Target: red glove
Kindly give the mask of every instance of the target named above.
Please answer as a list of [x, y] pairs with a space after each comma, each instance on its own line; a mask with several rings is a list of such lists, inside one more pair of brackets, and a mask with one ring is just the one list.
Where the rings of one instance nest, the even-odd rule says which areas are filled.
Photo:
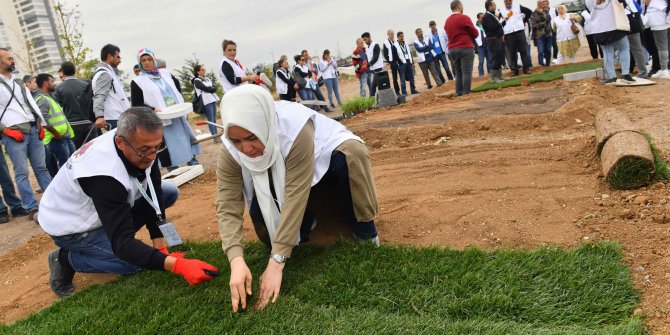
[[7, 136], [13, 139], [17, 142], [22, 142], [25, 140], [25, 136], [20, 131], [13, 129], [5, 128], [3, 132], [5, 136]]
[[42, 140], [45, 138], [45, 129], [44, 127], [40, 125], [39, 132], [39, 139]]
[[181, 252], [177, 252], [169, 253], [169, 252], [166, 246], [164, 246], [158, 249], [157, 250], [166, 255], [171, 256], [177, 258], [183, 258], [185, 257], [185, 253]]
[[199, 260], [193, 259], [177, 258], [174, 264], [173, 268], [172, 273], [180, 275], [192, 286], [196, 285], [205, 281], [208, 281], [214, 278], [205, 273], [204, 270], [209, 270], [218, 272], [218, 269], [209, 264]]

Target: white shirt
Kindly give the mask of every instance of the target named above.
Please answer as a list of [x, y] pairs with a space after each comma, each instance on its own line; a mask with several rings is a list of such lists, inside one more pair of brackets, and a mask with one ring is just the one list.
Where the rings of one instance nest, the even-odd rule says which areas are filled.
[[323, 78], [324, 79], [332, 79], [337, 78], [337, 62], [331, 58], [332, 62], [329, 65], [327, 61], [322, 59], [319, 63], [319, 71], [320, 71]]
[[[35, 121], [34, 115], [31, 113], [30, 106], [39, 118], [42, 125], [47, 125], [42, 118], [39, 108], [25, 85], [17, 83], [17, 78], [12, 74], [10, 78], [0, 75], [0, 80], [4, 81], [0, 85], [0, 115], [6, 106], [8, 108], [0, 121], [5, 127], [10, 127], [14, 125]], [[14, 98], [12, 100], [12, 92], [10, 92], [5, 85], [6, 84], [13, 89]], [[28, 101], [24, 101], [24, 92]], [[7, 105], [11, 98], [11, 102], [8, 107]]]

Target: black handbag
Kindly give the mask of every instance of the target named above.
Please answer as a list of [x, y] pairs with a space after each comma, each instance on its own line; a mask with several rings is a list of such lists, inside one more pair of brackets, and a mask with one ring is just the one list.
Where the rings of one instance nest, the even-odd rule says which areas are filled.
[[623, 2], [624, 6], [632, 13], [627, 15], [629, 21], [630, 29], [630, 34], [640, 33], [645, 30], [644, 25], [640, 12], [633, 12], [633, 9], [629, 7], [628, 2]]
[[193, 100], [192, 98], [193, 111], [197, 114], [204, 114], [205, 110], [205, 108], [202, 97], [202, 94], [198, 95], [195, 86], [195, 82], [194, 80]]

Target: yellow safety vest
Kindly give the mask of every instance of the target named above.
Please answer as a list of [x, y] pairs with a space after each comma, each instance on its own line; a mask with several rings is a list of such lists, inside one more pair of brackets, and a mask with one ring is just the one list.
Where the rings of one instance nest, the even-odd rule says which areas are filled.
[[[61, 106], [51, 97], [43, 94], [41, 94], [36, 97], [35, 101], [38, 102], [43, 99], [47, 99], [50, 104], [50, 110], [49, 108], [47, 123], [52, 126], [62, 135], [69, 133], [69, 139], [74, 139], [74, 134], [73, 130], [70, 125], [62, 110]], [[46, 145], [49, 144], [54, 137], [50, 131], [45, 130], [45, 136], [42, 142]]]

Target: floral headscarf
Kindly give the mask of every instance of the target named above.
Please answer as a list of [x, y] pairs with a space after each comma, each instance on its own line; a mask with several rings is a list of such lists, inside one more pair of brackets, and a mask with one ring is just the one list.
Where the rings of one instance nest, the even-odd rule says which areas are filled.
[[[159, 79], [160, 77], [160, 73], [158, 72], [156, 59], [154, 55], [153, 51], [147, 48], [142, 48], [144, 49], [139, 50], [137, 56], [137, 60], [140, 71], [148, 76], [153, 79]], [[143, 69], [141, 62], [141, 57], [145, 55], [149, 55], [152, 59], [154, 63], [154, 65], [152, 69], [148, 71]]]

